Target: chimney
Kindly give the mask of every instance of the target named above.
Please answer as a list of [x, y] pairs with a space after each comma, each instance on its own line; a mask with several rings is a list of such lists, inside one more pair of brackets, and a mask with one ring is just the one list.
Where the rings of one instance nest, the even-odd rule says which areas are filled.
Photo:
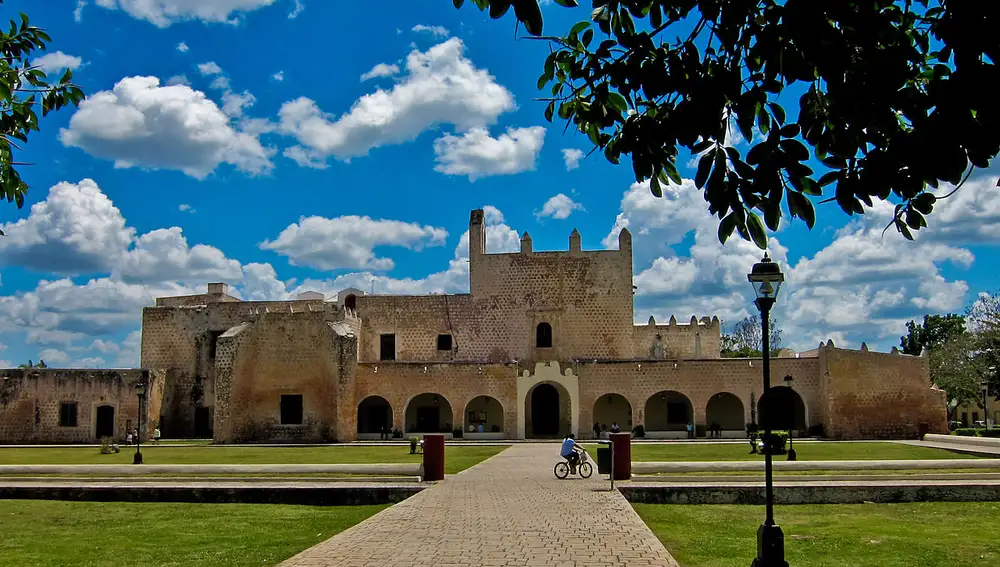
[[486, 253], [486, 241], [484, 217], [484, 209], [474, 209], [470, 214], [469, 237], [469, 255], [470, 261], [475, 261], [479, 257]]
[[529, 256], [532, 252], [532, 241], [530, 235], [525, 231], [520, 241], [521, 249], [521, 253]]
[[227, 295], [229, 287], [227, 283], [207, 283], [207, 293], [211, 295]]

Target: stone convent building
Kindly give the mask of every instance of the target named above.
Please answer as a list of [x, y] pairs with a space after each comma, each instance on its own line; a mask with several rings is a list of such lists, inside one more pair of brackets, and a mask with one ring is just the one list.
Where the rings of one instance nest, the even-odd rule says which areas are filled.
[[[628, 229], [621, 230], [618, 250], [583, 251], [577, 230], [570, 235], [568, 251], [535, 251], [526, 233], [518, 253], [487, 254], [483, 210], [474, 210], [470, 220], [470, 293], [450, 295], [369, 295], [354, 289], [342, 290], [334, 299], [310, 291], [291, 301], [249, 302], [233, 298], [224, 283], [210, 283], [204, 295], [159, 298], [142, 312], [141, 371], [4, 370], [0, 412], [0, 442], [86, 440], [130, 427], [139, 412], [131, 384], [140, 379], [152, 383], [143, 421], [159, 425], [165, 437], [212, 437], [219, 443], [278, 441], [318, 442], [378, 438], [383, 428], [407, 435], [461, 429], [465, 438], [548, 438], [572, 432], [579, 438], [592, 437], [594, 425], [626, 431], [642, 425], [647, 437], [685, 437], [688, 422], [699, 432], [719, 428], [726, 437], [742, 437], [761, 400], [761, 360], [720, 358], [720, 321], [713, 316], [634, 325], [632, 243]], [[926, 357], [837, 349], [831, 341], [815, 350], [771, 360], [774, 406], [795, 431], [838, 438], [914, 437], [922, 427], [932, 432], [947, 432], [944, 393], [931, 387]]]

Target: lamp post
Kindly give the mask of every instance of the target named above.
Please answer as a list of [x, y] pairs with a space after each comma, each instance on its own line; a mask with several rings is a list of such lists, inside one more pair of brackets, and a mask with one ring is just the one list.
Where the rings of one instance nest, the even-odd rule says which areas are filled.
[[[789, 567], [784, 558], [783, 532], [774, 521], [773, 512], [773, 471], [771, 437], [772, 412], [770, 407], [761, 407], [761, 417], [764, 427], [766, 506], [766, 518], [757, 533], [757, 555], [750, 567]], [[768, 400], [768, 405], [774, 405], [768, 396], [770, 388], [770, 373], [769, 314], [784, 278], [778, 265], [772, 262], [766, 252], [760, 263], [755, 263], [747, 280], [752, 284], [756, 297], [755, 303], [761, 315], [762, 337], [762, 357], [763, 389], [762, 400]]]
[[[795, 410], [793, 404], [791, 411], [791, 421], [789, 427], [789, 449], [787, 455], [787, 461], [797, 461], [797, 456], [793, 446], [793, 433], [795, 422]], [[793, 379], [791, 374], [784, 376], [784, 380], [790, 391], [792, 389]]]
[[138, 426], [136, 440], [136, 452], [134, 456], [133, 464], [138, 465], [143, 464], [143, 458], [140, 449], [140, 445], [142, 426], [142, 416], [143, 402], [146, 391], [146, 385], [141, 379], [135, 386], [136, 393], [138, 400], [138, 411], [137, 422]]

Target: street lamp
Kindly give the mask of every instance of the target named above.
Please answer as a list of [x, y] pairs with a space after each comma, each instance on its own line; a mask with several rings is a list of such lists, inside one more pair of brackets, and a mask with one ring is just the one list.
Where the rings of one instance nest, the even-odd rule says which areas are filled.
[[[750, 567], [789, 567], [784, 558], [783, 532], [774, 521], [773, 512], [773, 473], [771, 433], [771, 414], [771, 408], [761, 407], [761, 418], [764, 428], [766, 503], [766, 519], [757, 531], [757, 555]], [[768, 395], [770, 388], [770, 374], [769, 313], [775, 301], [784, 278], [778, 265], [772, 262], [766, 252], [760, 263], [755, 263], [747, 279], [753, 286], [756, 297], [755, 304], [761, 313], [763, 369], [763, 389], [762, 400], [768, 400], [768, 406], [774, 406]]]
[[138, 465], [143, 463], [143, 458], [140, 449], [140, 445], [142, 426], [142, 414], [143, 402], [146, 391], [146, 387], [144, 381], [141, 380], [136, 384], [135, 389], [138, 400], [138, 411], [137, 422], [138, 426], [136, 440], [136, 452], [134, 456], [133, 464]]
[[[795, 406], [793, 405], [791, 409], [791, 419], [788, 432], [789, 434], [789, 449], [787, 455], [787, 461], [797, 461], [797, 456], [793, 446], [793, 433], [795, 422]], [[792, 390], [793, 379], [792, 375], [785, 375], [784, 380], [789, 390]]]

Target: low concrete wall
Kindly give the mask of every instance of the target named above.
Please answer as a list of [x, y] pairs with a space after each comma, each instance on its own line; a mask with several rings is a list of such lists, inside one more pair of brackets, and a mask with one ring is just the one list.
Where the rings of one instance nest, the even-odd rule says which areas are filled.
[[398, 503], [423, 490], [424, 486], [356, 486], [342, 487], [308, 486], [298, 487], [276, 486], [222, 486], [218, 485], [192, 486], [82, 486], [50, 483], [45, 485], [23, 486], [0, 486], [0, 499], [30, 499], [109, 502], [162, 502], [217, 503], [290, 504], [325, 506], [341, 506], [391, 504]]
[[960, 445], [974, 445], [985, 446], [1000, 449], [1000, 438], [975, 437], [952, 435], [947, 435], [927, 434], [923, 441], [938, 443], [942, 443]]
[[107, 475], [192, 474], [229, 474], [233, 475], [246, 474], [339, 474], [423, 476], [422, 464], [277, 464], [257, 465], [219, 464], [199, 464], [197, 465], [0, 465], [0, 475], [93, 474]]
[[[1000, 459], [929, 459], [927, 460], [875, 460], [853, 461], [787, 461], [777, 460], [773, 461], [773, 468], [777, 471], [844, 470], [893, 470], [916, 469], [1000, 469]], [[764, 471], [766, 463], [762, 460], [758, 461], [671, 462], [632, 462], [632, 474], [647, 474], [693, 472]]]
[[[965, 502], [1000, 501], [1000, 483], [992, 484], [930, 485], [923, 484], [903, 485], [865, 485], [861, 482], [845, 486], [821, 485], [781, 486], [775, 489], [775, 504], [780, 505], [817, 504], [852, 504], [868, 502], [881, 503], [931, 502]], [[618, 486], [621, 492], [629, 502], [659, 504], [730, 504], [763, 505], [765, 501], [765, 486], [725, 486], [713, 485], [655, 486], [634, 484]]]

